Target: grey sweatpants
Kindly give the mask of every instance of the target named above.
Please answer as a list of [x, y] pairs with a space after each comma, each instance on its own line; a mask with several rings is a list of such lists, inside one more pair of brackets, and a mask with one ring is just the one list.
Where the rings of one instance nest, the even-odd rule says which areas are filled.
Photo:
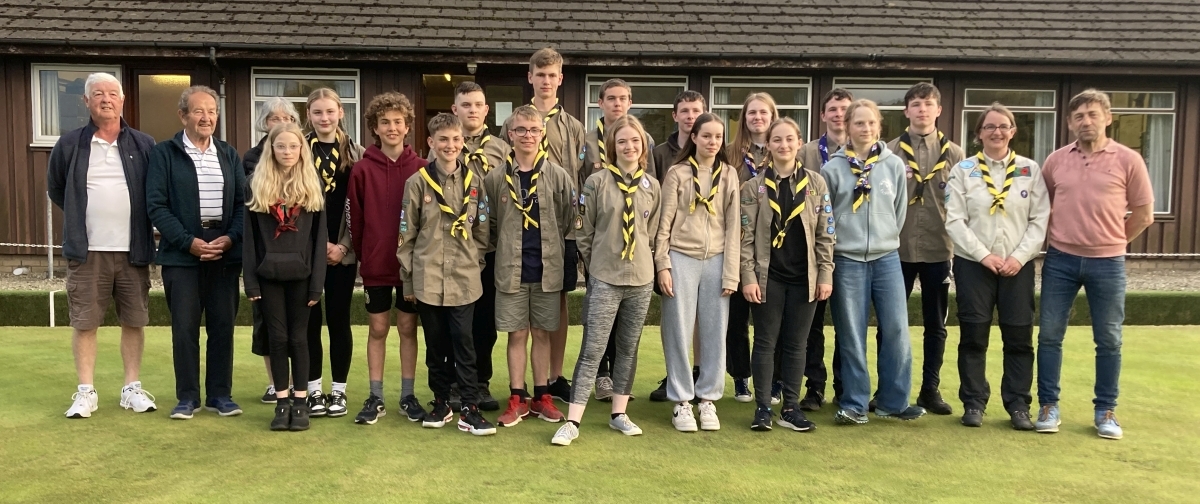
[[[661, 333], [667, 372], [667, 397], [674, 402], [689, 401], [696, 397], [711, 401], [719, 400], [724, 393], [726, 361], [726, 332], [729, 314], [729, 299], [722, 296], [723, 253], [704, 260], [698, 260], [681, 253], [670, 251], [671, 269], [674, 297], [662, 296], [662, 310]], [[699, 346], [699, 376], [693, 384], [692, 367], [689, 358], [689, 347], [698, 321]]]
[[586, 404], [596, 378], [599, 362], [605, 353], [614, 324], [616, 328], [614, 341], [615, 353], [612, 367], [613, 393], [619, 395], [631, 394], [636, 368], [638, 347], [652, 292], [652, 283], [641, 286], [615, 286], [591, 277], [588, 281], [584, 304], [585, 321], [583, 338], [572, 381], [571, 404]]

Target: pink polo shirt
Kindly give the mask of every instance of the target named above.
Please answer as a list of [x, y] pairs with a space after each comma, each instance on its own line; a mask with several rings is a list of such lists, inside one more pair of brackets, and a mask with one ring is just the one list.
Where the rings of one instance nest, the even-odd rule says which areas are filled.
[[1076, 142], [1056, 150], [1045, 160], [1042, 173], [1048, 189], [1051, 206], [1048, 234], [1049, 245], [1063, 252], [1083, 257], [1099, 258], [1125, 255], [1128, 243], [1124, 226], [1127, 211], [1135, 207], [1152, 204], [1154, 199], [1146, 164], [1138, 152], [1110, 139], [1104, 149], [1088, 154], [1079, 149]]

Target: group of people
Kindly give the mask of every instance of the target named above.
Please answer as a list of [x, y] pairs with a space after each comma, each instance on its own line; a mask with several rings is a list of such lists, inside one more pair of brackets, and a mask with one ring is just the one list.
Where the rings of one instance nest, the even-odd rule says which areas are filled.
[[[985, 369], [993, 310], [998, 310], [1005, 359], [1000, 397], [1014, 429], [1057, 432], [1061, 344], [1077, 290], [1087, 288], [1096, 345], [1095, 425], [1101, 438], [1121, 438], [1115, 411], [1124, 303], [1124, 247], [1151, 223], [1153, 196], [1141, 155], [1104, 136], [1112, 119], [1108, 95], [1089, 89], [1071, 99], [1066, 122], [1076, 139], [1039, 165], [1010, 148], [1018, 126], [1013, 113], [997, 102], [982, 114], [972, 132], [982, 149], [969, 156], [937, 128], [942, 96], [931, 83], [915, 84], [904, 97], [908, 129], [889, 143], [880, 138], [882, 116], [876, 104], [836, 88], [821, 99], [822, 136], [805, 143], [804, 127], [780, 115], [769, 93], [748, 94], [729, 142], [725, 124], [694, 90], [678, 94], [672, 115], [679, 129], [657, 146], [630, 110], [633, 89], [619, 78], [603, 83], [598, 96], [603, 115], [589, 131], [558, 103], [563, 59], [547, 47], [529, 60], [533, 103], [514, 109], [497, 137], [488, 130], [485, 91], [472, 81], [457, 86], [453, 109], [429, 120], [426, 160], [406, 141], [416, 116], [409, 98], [391, 91], [374, 97], [363, 112], [374, 141], [364, 149], [345, 133], [345, 111], [336, 92], [323, 87], [309, 95], [304, 121], [287, 99], [267, 99], [255, 120], [263, 141], [242, 156], [215, 136], [218, 96], [206, 86], [190, 86], [179, 99], [180, 133], [159, 144], [124, 123], [121, 82], [107, 74], [92, 74], [84, 86], [90, 124], [62, 136], [49, 157], [49, 196], [64, 212], [64, 251], [78, 388], [66, 417], [87, 418], [99, 405], [93, 382], [97, 328], [113, 300], [120, 320], [125, 373], [120, 405], [141, 413], [157, 407], [138, 379], [144, 327], [148, 322], [149, 263], [159, 263], [171, 317], [177, 403], [170, 418], [188, 419], [202, 406], [226, 417], [242, 413], [232, 397], [233, 328], [240, 281], [254, 309], [253, 352], [263, 357], [269, 384], [261, 402], [276, 404], [271, 430], [308, 430], [311, 417], [348, 415], [347, 381], [353, 350], [349, 303], [360, 276], [370, 319], [366, 351], [370, 389], [354, 422], [369, 426], [385, 415], [384, 364], [393, 310], [400, 341], [401, 385], [399, 409], [407, 419], [435, 429], [455, 420], [462, 431], [486, 436], [531, 416], [562, 425], [551, 441], [568, 446], [577, 436], [590, 397], [611, 403], [609, 427], [629, 436], [643, 432], [627, 415], [645, 317], [653, 294], [661, 296], [661, 336], [667, 375], [649, 399], [672, 402], [671, 423], [680, 432], [720, 430], [716, 402], [725, 396], [726, 372], [732, 376], [736, 401], [756, 403], [751, 429], [809, 431], [816, 427], [805, 415], [825, 405], [824, 312], [831, 311], [835, 337], [832, 367], [836, 424], [855, 425], [876, 417], [906, 420], [954, 411], [939, 392], [950, 281], [955, 283], [961, 333], [958, 356], [963, 425], [981, 427], [991, 391]], [[570, 381], [563, 373], [567, 330], [566, 293], [575, 289], [584, 273], [583, 340]], [[917, 404], [910, 404], [912, 369], [907, 300], [920, 279], [924, 357]], [[1035, 262], [1046, 240], [1037, 354], [1039, 410], [1031, 417]], [[499, 331], [507, 333], [508, 399], [503, 405], [491, 395], [492, 355]], [[431, 402], [423, 406], [415, 391], [418, 319], [422, 323]], [[873, 306], [877, 321], [877, 386], [867, 366], [868, 321]], [[202, 316], [207, 330], [205, 401], [200, 403], [200, 330]], [[323, 388], [322, 326], [328, 326], [331, 387]], [[494, 425], [484, 411], [501, 411]]]

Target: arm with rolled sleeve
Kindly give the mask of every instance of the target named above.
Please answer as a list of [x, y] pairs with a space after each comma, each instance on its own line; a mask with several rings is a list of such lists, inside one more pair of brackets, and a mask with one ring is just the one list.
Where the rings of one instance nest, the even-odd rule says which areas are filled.
[[656, 232], [649, 236], [654, 236], [654, 260], [656, 272], [671, 269], [672, 267], [669, 254], [671, 233], [679, 202], [678, 193], [680, 189], [680, 178], [678, 171], [669, 172], [662, 183], [660, 194], [660, 202], [657, 208], [659, 215]]
[[190, 254], [191, 247], [195, 236], [187, 230], [171, 210], [169, 197], [171, 184], [170, 161], [168, 150], [164, 144], [151, 150], [146, 177], [146, 201], [147, 213], [154, 227], [158, 229], [164, 248], [170, 248]]
[[728, 178], [724, 190], [724, 199], [726, 204], [724, 210], [725, 247], [724, 251], [722, 275], [722, 288], [733, 291], [738, 290], [740, 263], [739, 258], [741, 250], [740, 236], [741, 232], [740, 222], [741, 218], [740, 202], [738, 191], [738, 179], [731, 171], [727, 171], [723, 176]]
[[403, 296], [414, 296], [413, 275], [415, 264], [415, 246], [414, 242], [417, 237], [421, 220], [420, 211], [422, 199], [422, 182], [420, 178], [414, 176], [407, 181], [405, 186], [402, 211], [404, 212], [401, 219], [399, 236], [401, 240], [397, 250], [397, 255], [400, 265], [400, 275], [403, 286]]
[[1023, 266], [1039, 254], [1046, 240], [1050, 210], [1050, 200], [1045, 179], [1041, 175], [1039, 167], [1035, 164], [1031, 166], [1033, 180], [1029, 192], [1030, 205], [1028, 219], [1025, 231], [1018, 244], [1011, 255]]
[[[966, 196], [966, 187], [968, 178], [956, 173], [949, 176], [945, 193], [948, 198], [945, 204], [946, 214], [946, 230], [959, 253], [964, 254], [966, 258], [979, 263], [985, 257], [990, 254], [990, 250], [981, 242], [976, 234], [970, 227], [968, 221], [969, 217]], [[1038, 196], [1045, 197], [1044, 191]], [[1045, 231], [1043, 227], [1043, 240]]]
[[[758, 205], [753, 205], [741, 205], [740, 210], [743, 224], [741, 228], [740, 250], [741, 282], [743, 286], [759, 284], [755, 273], [756, 261], [754, 249], [755, 245]], [[756, 201], [756, 195], [757, 179], [752, 178], [741, 185], [741, 199], [749, 201]]]

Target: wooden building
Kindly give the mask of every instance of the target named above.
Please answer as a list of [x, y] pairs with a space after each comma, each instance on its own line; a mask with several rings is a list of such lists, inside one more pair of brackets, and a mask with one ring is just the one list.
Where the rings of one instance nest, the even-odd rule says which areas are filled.
[[[181, 129], [175, 111], [180, 90], [191, 84], [206, 84], [221, 92], [223, 107], [218, 134], [243, 152], [259, 138], [251, 126], [256, 104], [268, 96], [287, 96], [303, 108], [305, 95], [318, 86], [334, 87], [345, 100], [351, 134], [360, 141], [370, 142], [360, 110], [377, 93], [394, 90], [407, 94], [417, 106], [416, 145], [424, 146], [424, 122], [435, 113], [449, 110], [453, 86], [470, 79], [484, 86], [491, 107], [490, 126], [533, 96], [526, 77], [528, 56], [539, 47], [554, 46], [566, 57], [561, 98], [567, 110], [591, 125], [598, 116], [598, 85], [610, 76], [625, 78], [634, 88], [634, 109], [657, 139], [664, 140], [673, 129], [670, 113], [674, 96], [686, 88], [704, 93], [713, 110], [734, 120], [746, 93], [770, 91], [783, 113], [796, 119], [813, 135], [820, 134], [819, 97], [834, 86], [877, 101], [885, 112], [885, 137], [896, 137], [904, 126], [902, 95], [916, 81], [932, 81], [944, 94], [940, 128], [973, 153], [968, 131], [977, 112], [997, 100], [1012, 107], [1018, 117], [1017, 151], [1037, 160], [1072, 140], [1064, 122], [1068, 98], [1088, 86], [1112, 93], [1115, 119], [1110, 135], [1145, 156], [1156, 195], [1156, 223], [1130, 246], [1130, 252], [1181, 261], [1200, 251], [1200, 18], [1194, 0], [1095, 0], [1085, 9], [1071, 0], [1011, 1], [890, 0], [886, 2], [805, 0], [744, 2], [735, 0], [501, 2], [453, 0], [443, 2], [359, 0], [222, 2], [34, 0], [28, 6], [0, 5], [0, 117], [0, 243], [46, 244], [45, 170], [49, 152], [59, 134], [87, 122], [80, 98], [87, 74], [111, 71], [125, 83], [127, 121], [161, 140]], [[44, 249], [0, 245], [0, 255], [45, 256]]]

